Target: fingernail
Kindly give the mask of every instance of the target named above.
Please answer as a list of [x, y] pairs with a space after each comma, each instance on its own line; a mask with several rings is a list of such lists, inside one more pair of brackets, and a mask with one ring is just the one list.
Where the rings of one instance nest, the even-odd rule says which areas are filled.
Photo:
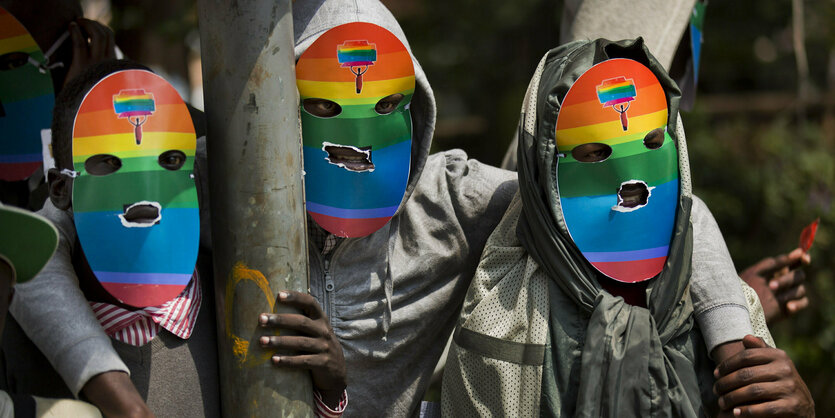
[[261, 325], [266, 325], [268, 321], [268, 318], [266, 314], [263, 314], [259, 315], [259, 321]]
[[279, 294], [280, 299], [285, 299], [289, 297], [289, 293], [284, 291], [280, 291]]
[[719, 408], [724, 410], [725, 406], [724, 403], [725, 403], [723, 398], [721, 396], [718, 400], [718, 405], [721, 407]]
[[263, 336], [260, 339], [260, 343], [263, 345], [265, 345], [269, 343], [269, 337]]
[[769, 283], [769, 288], [773, 290], [776, 290], [778, 287], [778, 283], [774, 281], [773, 281]]
[[275, 364], [279, 363], [281, 358], [279, 357], [281, 356], [273, 356], [272, 358], [272, 362]]
[[741, 409], [739, 408], [734, 408], [733, 412], [734, 416], [740, 416], [741, 414]]
[[713, 373], [714, 377], [718, 379], [720, 377], [718, 368], [715, 368]]

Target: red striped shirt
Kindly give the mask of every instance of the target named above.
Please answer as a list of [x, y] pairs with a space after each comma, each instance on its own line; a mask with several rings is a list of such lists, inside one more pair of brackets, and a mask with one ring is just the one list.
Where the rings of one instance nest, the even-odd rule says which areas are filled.
[[314, 389], [315, 409], [315, 414], [317, 417], [330, 418], [340, 418], [347, 407], [347, 391], [344, 389], [340, 398], [338, 407], [334, 410], [330, 409], [323, 401], [320, 392]]
[[192, 333], [202, 301], [202, 293], [199, 282], [199, 276], [196, 269], [190, 282], [180, 295], [160, 306], [150, 307], [132, 311], [107, 303], [89, 302], [94, 313], [107, 334], [117, 340], [135, 346], [143, 346], [152, 340], [162, 328], [183, 339], [188, 339]]

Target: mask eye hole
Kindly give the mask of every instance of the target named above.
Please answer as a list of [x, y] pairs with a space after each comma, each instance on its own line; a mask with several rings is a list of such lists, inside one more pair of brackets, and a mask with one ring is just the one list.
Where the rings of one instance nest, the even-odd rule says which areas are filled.
[[325, 118], [331, 118], [339, 115], [342, 111], [341, 106], [335, 102], [326, 99], [316, 98], [303, 99], [303, 107], [305, 111], [314, 116]]
[[651, 149], [651, 150], [660, 148], [663, 144], [665, 136], [664, 133], [665, 132], [664, 128], [658, 128], [649, 132], [645, 137], [643, 141], [646, 148]]
[[98, 154], [90, 157], [85, 161], [85, 171], [91, 175], [100, 176], [111, 174], [119, 170], [122, 166], [121, 159], [113, 155], [107, 154]]
[[4, 71], [11, 70], [21, 67], [27, 64], [29, 59], [29, 56], [26, 52], [12, 52], [0, 55], [0, 71]]
[[379, 115], [384, 115], [392, 113], [403, 99], [405, 95], [397, 93], [385, 97], [379, 100], [375, 106], [375, 110]]
[[160, 166], [168, 170], [174, 171], [180, 169], [184, 164], [186, 160], [186, 155], [182, 151], [176, 150], [169, 150], [162, 153], [158, 158], [158, 162]]
[[609, 158], [612, 153], [611, 147], [605, 144], [599, 143], [587, 143], [575, 147], [571, 152], [575, 160], [582, 162], [601, 162]]

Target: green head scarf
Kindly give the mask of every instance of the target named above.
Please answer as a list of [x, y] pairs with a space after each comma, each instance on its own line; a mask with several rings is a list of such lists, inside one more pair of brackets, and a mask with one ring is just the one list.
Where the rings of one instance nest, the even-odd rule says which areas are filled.
[[[682, 131], [677, 117], [679, 90], [660, 65], [649, 53], [640, 38], [633, 41], [612, 42], [605, 40], [572, 42], [550, 51], [542, 61], [530, 85], [519, 129], [518, 168], [523, 209], [517, 232], [524, 247], [556, 284], [588, 318], [582, 353], [580, 376], [575, 409], [577, 416], [697, 416], [702, 406], [697, 368], [693, 360], [693, 353], [681, 348], [680, 344], [691, 332], [694, 326], [689, 288], [693, 240], [690, 213], [692, 203], [688, 159]], [[665, 92], [668, 109], [667, 131], [677, 145], [680, 186], [668, 257], [661, 272], [648, 286], [648, 308], [632, 306], [602, 290], [597, 278], [602, 276], [586, 259], [572, 240], [562, 215], [558, 190], [555, 132], [561, 103], [576, 80], [594, 65], [612, 58], [627, 58], [645, 65], [657, 77]]]

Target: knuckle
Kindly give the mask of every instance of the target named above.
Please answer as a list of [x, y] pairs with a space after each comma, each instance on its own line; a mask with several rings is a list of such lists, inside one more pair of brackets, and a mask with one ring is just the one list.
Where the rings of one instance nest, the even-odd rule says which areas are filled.
[[741, 361], [745, 362], [751, 359], [752, 357], [752, 351], [750, 350], [744, 350], [738, 354]]
[[758, 384], [754, 384], [749, 386], [748, 390], [748, 394], [751, 396], [755, 397], [759, 397], [765, 394], [765, 389], [760, 385]]
[[275, 326], [279, 326], [283, 325], [284, 322], [282, 317], [278, 315], [274, 314], [272, 314], [268, 316], [268, 321], [266, 322], [270, 325]]
[[741, 382], [745, 383], [749, 382], [754, 379], [754, 374], [751, 370], [746, 368], [747, 369], [743, 369], [738, 372], [738, 378]]
[[782, 376], [790, 376], [792, 373], [792, 369], [790, 365], [784, 362], [779, 365], [777, 372]]
[[777, 404], [776, 406], [774, 403], [767, 405], [764, 409], [764, 415], [769, 416], [781, 416], [781, 411]]

